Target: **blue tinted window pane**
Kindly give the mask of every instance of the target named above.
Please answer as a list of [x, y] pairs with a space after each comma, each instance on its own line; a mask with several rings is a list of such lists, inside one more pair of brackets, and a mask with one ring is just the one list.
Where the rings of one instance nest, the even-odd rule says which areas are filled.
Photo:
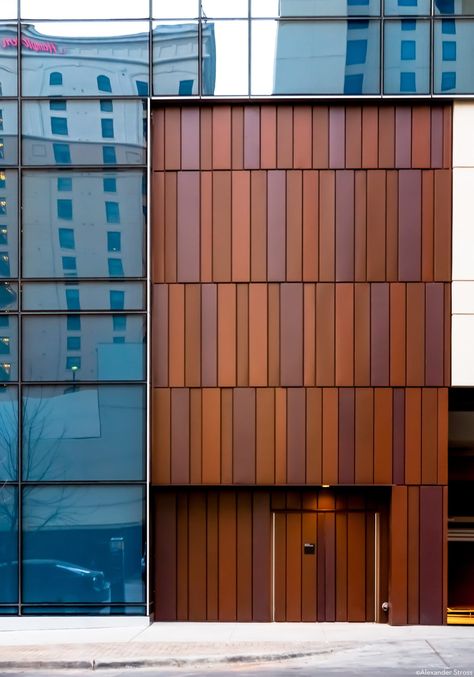
[[101, 123], [102, 135], [103, 138], [114, 138], [114, 124], [112, 119], [101, 119]]
[[144, 548], [144, 516], [145, 496], [143, 487], [123, 486], [50, 486], [25, 489], [23, 496], [24, 531], [23, 536], [23, 600], [28, 603], [91, 603], [122, 602], [140, 603], [144, 601], [144, 585], [142, 563]]
[[448, 92], [451, 90], [455, 90], [456, 86], [456, 72], [442, 72], [441, 88], [442, 92]]
[[[181, 82], [193, 83], [191, 92], [189, 92], [189, 84], [185, 85], [187, 95], [198, 95], [199, 68], [198, 29], [196, 22], [186, 21], [186, 23], [163, 22], [153, 26], [153, 94], [158, 95], [183, 95], [181, 89]], [[208, 77], [211, 70], [213, 74], [208, 81], [203, 79], [203, 91], [213, 94], [215, 85], [216, 59], [215, 22], [203, 24], [203, 57], [204, 71]], [[178, 53], [186, 54], [186, 58], [182, 60], [168, 59], [166, 55], [170, 47]], [[211, 90], [207, 87], [209, 83]]]
[[50, 110], [59, 111], [65, 111], [67, 108], [67, 102], [64, 100], [56, 99], [50, 101]]
[[395, 94], [400, 93], [415, 93], [424, 94], [429, 93], [430, 85], [430, 26], [428, 21], [418, 20], [414, 31], [410, 32], [410, 40], [406, 40], [406, 34], [403, 30], [403, 21], [386, 21], [384, 46], [385, 64], [384, 81], [385, 93]]
[[[3, 165], [14, 165], [18, 164], [18, 154], [17, 150], [18, 144], [18, 110], [16, 102], [10, 101], [2, 101], [0, 113], [0, 159]], [[0, 88], [2, 78], [1, 57], [0, 55]], [[0, 51], [1, 49], [1, 41], [0, 43]]]
[[448, 19], [442, 21], [442, 32], [444, 35], [451, 34], [451, 35], [456, 33], [456, 25], [454, 20], [448, 20]]
[[60, 117], [51, 117], [51, 133], [59, 135], [68, 135], [68, 130], [67, 119]]
[[405, 19], [401, 21], [401, 30], [404, 31], [415, 31], [416, 29], [416, 20], [411, 20]]
[[[0, 439], [0, 481], [13, 480], [17, 480], [18, 456], [18, 426], [19, 422], [18, 413], [18, 392], [16, 387], [12, 386], [2, 386], [0, 389], [0, 428], [1, 432]], [[0, 509], [0, 533], [2, 528], [2, 512]], [[2, 491], [0, 487], [0, 505], [1, 507]], [[1, 595], [0, 593], [0, 602], [5, 602]], [[0, 561], [2, 550], [0, 546]], [[0, 360], [4, 360], [1, 356]]]
[[8, 322], [1, 326], [0, 339], [3, 344], [3, 349], [0, 355], [0, 383], [4, 383], [18, 380], [18, 321], [16, 316], [7, 318]]
[[[66, 305], [68, 310], [80, 310], [81, 308], [80, 303], [80, 299], [79, 290], [74, 288], [75, 289], [66, 289], [65, 291], [66, 301]], [[68, 325], [68, 329], [70, 328]]]
[[194, 80], [190, 79], [192, 80], [186, 79], [188, 80], [180, 80], [179, 85], [178, 95], [183, 96], [191, 96], [193, 92]]
[[442, 41], [442, 57], [443, 61], [456, 61], [456, 41]]
[[104, 192], [117, 192], [117, 188], [116, 179], [114, 178], [104, 178], [103, 181], [103, 186]]
[[148, 84], [148, 82], [146, 82], [138, 80], [139, 81], [136, 81], [137, 94], [140, 96], [148, 96], [149, 89]]
[[123, 277], [124, 275], [123, 264], [121, 259], [117, 259], [109, 258], [108, 261], [108, 272], [111, 277]]
[[113, 310], [123, 310], [125, 306], [125, 294], [123, 291], [115, 290], [110, 290], [110, 308]]
[[17, 172], [13, 170], [6, 170], [0, 169], [0, 180], [3, 185], [0, 196], [0, 277], [15, 277], [18, 273], [17, 261], [18, 225], [18, 199]]
[[112, 317], [113, 321], [113, 330], [116, 331], [126, 331], [127, 325], [127, 317], [124, 315], [116, 315]]
[[474, 70], [472, 66], [474, 57], [474, 19], [464, 20], [452, 20], [452, 29], [457, 38], [450, 40], [446, 40], [444, 29], [446, 21], [437, 19], [434, 23], [434, 93], [448, 93], [470, 94], [474, 93]]
[[115, 147], [113, 146], [103, 146], [103, 160], [104, 164], [117, 164]]
[[468, 15], [474, 15], [474, 0], [464, 0], [460, 1], [450, 0], [434, 0], [435, 8], [435, 13], [449, 15], [449, 14]]
[[121, 251], [121, 233], [116, 231], [108, 231], [107, 236], [108, 252], [117, 252]]
[[62, 73], [58, 72], [51, 72], [49, 78], [49, 82], [50, 86], [59, 86], [63, 84], [63, 78]]
[[345, 77], [344, 90], [344, 94], [361, 94], [362, 92], [363, 80], [363, 76], [360, 74], [354, 74], [356, 75], [347, 76]]
[[69, 228], [58, 228], [59, 236], [59, 241], [61, 248], [68, 249], [74, 249], [75, 247], [74, 230]]
[[74, 351], [79, 351], [81, 348], [81, 341], [80, 337], [76, 336], [70, 336], [68, 337], [67, 338], [67, 350]]
[[[380, 0], [347, 0], [347, 2], [338, 2], [334, 0], [318, 0], [317, 2], [305, 0], [280, 0], [280, 15], [283, 17], [289, 17], [293, 16], [300, 17], [333, 16], [362, 15], [367, 14], [372, 15], [380, 13]], [[268, 9], [264, 12], [258, 9], [258, 3], [253, 0], [253, 11], [257, 5], [258, 16], [274, 16]], [[268, 6], [268, 2], [263, 4]]]
[[2, 46], [0, 57], [0, 96], [16, 96], [17, 92], [17, 45], [18, 41], [17, 28], [15, 24], [4, 24], [0, 26], [0, 39]]
[[54, 161], [59, 164], [70, 164], [71, 160], [70, 149], [68, 144], [53, 143], [53, 151]]
[[346, 65], [363, 64], [366, 62], [367, 54], [367, 40], [347, 40]]
[[73, 215], [72, 206], [72, 200], [68, 199], [57, 199], [57, 218], [64, 220], [72, 220]]
[[106, 92], [112, 92], [111, 81], [110, 83], [110, 78], [104, 75], [99, 75], [97, 78], [97, 86], [99, 90], [99, 91]]
[[63, 270], [68, 272], [75, 271], [77, 270], [77, 266], [76, 259], [75, 257], [62, 257], [62, 264]]
[[105, 99], [100, 101], [100, 108], [101, 112], [113, 112], [113, 102], [114, 101]]
[[78, 315], [74, 316], [68, 316], [66, 320], [66, 325], [67, 331], [80, 331], [81, 329], [81, 317]]
[[[142, 380], [145, 375], [145, 326], [144, 317], [137, 315], [126, 317], [126, 343], [120, 347], [113, 343], [114, 322], [111, 316], [94, 316], [82, 315], [79, 331], [82, 340], [81, 367], [77, 372], [74, 380], [85, 380], [89, 381], [100, 380]], [[61, 316], [24, 316], [23, 321], [23, 371], [24, 379], [30, 381], [72, 380], [72, 373], [65, 368], [67, 351], [67, 330], [69, 317]]]
[[[22, 291], [22, 305], [24, 310], [110, 310], [110, 291], [119, 290], [123, 293], [126, 304], [124, 310], [143, 310], [145, 306], [145, 292], [144, 285], [140, 282], [119, 282], [75, 282], [73, 287], [70, 283], [58, 283], [40, 282], [24, 283]], [[5, 284], [8, 289], [2, 294], [2, 286], [0, 282], [0, 308], [2, 308], [2, 301], [6, 302], [4, 307], [14, 309], [17, 304], [17, 293], [16, 286]]]
[[107, 223], [120, 223], [120, 216], [119, 203], [117, 202], [106, 201], [105, 204], [106, 213], [106, 217]]
[[14, 310], [18, 308], [18, 289], [17, 285], [4, 282], [0, 282], [0, 310]]
[[[81, 358], [78, 356], [68, 356], [66, 359], [66, 369], [67, 371], [72, 370], [70, 371], [75, 372], [78, 371], [81, 367]], [[73, 381], [74, 379], [75, 373], [74, 375], [73, 373]]]
[[57, 186], [58, 192], [68, 192], [72, 191], [72, 178], [67, 178], [61, 177], [57, 179]]
[[[5, 604], [10, 604], [18, 602], [18, 532], [17, 528], [18, 518], [18, 501], [16, 488], [7, 486], [0, 486], [0, 532], [0, 603]], [[2, 609], [2, 613], [6, 612]]]
[[[117, 605], [111, 606], [106, 604], [101, 606], [95, 605], [79, 606], [75, 605], [57, 606], [50, 605], [44, 606], [22, 606], [22, 615], [35, 616], [50, 615], [57, 616], [103, 616], [146, 615], [146, 606], [141, 606], [129, 605], [123, 606]], [[2, 610], [0, 613], [7, 613]], [[18, 613], [15, 608], [14, 613]]]
[[405, 15], [409, 14], [418, 15], [430, 15], [431, 11], [431, 0], [384, 0], [384, 10], [387, 15]]

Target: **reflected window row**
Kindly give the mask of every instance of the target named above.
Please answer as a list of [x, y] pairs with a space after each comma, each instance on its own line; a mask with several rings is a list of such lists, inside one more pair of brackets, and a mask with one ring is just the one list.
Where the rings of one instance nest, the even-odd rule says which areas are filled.
[[[144, 613], [144, 608], [139, 611], [137, 605], [145, 603], [145, 489], [141, 486], [126, 485], [122, 486], [27, 486], [21, 490], [21, 525], [22, 559], [19, 567], [18, 532], [19, 503], [18, 488], [4, 485], [0, 489], [0, 614], [16, 613], [15, 604], [32, 605], [29, 610], [22, 609], [22, 613], [52, 613], [51, 606], [55, 606], [55, 614], [70, 613], [73, 606], [90, 605], [84, 607], [84, 613], [126, 613], [123, 608], [108, 605], [135, 605], [133, 613]], [[50, 608], [35, 609], [34, 604], [48, 604]]]
[[[474, 19], [445, 18], [432, 20], [408, 16], [400, 19], [297, 20], [281, 18], [277, 19], [190, 21], [162, 21], [153, 25], [153, 96], [187, 96], [356, 95], [468, 94], [474, 92], [474, 71], [471, 67], [474, 47]], [[134, 24], [137, 33], [130, 35], [101, 35], [109, 24], [98, 23], [86, 25], [88, 31], [100, 34], [75, 37], [79, 24], [38, 24], [25, 30], [34, 31], [35, 47], [22, 46], [22, 95], [52, 97], [50, 101], [29, 101], [23, 103], [22, 162], [27, 165], [60, 164], [141, 164], [145, 163], [146, 119], [139, 101], [109, 100], [109, 96], [148, 96], [148, 24]], [[2, 96], [17, 96], [16, 26], [0, 28], [0, 86]], [[17, 112], [15, 102], [4, 101], [0, 114], [0, 154], [6, 163], [16, 163]], [[64, 98], [68, 96], [103, 97], [88, 103]], [[119, 32], [127, 29], [123, 22], [114, 22], [112, 29]]]

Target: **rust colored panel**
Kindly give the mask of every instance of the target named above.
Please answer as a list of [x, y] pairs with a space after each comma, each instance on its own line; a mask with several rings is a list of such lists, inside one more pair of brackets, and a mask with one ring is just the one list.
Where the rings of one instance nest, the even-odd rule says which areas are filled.
[[325, 169], [329, 168], [329, 108], [326, 106], [316, 106], [312, 108], [313, 126], [313, 146], [312, 150], [313, 156], [313, 167], [318, 168]]
[[326, 546], [324, 536], [324, 530], [326, 514], [319, 512], [317, 515], [317, 528], [318, 546], [316, 550], [317, 582], [317, 620], [321, 622], [326, 620], [326, 577], [325, 573], [326, 565], [326, 559], [325, 554]]
[[443, 108], [439, 107], [431, 107], [431, 168], [443, 168]]
[[234, 386], [236, 383], [236, 286], [233, 284], [218, 286], [218, 384], [221, 386]]
[[408, 490], [408, 619], [408, 623], [419, 623], [419, 544], [419, 539], [420, 535], [419, 530], [419, 512], [420, 494], [419, 487], [409, 487]]
[[231, 141], [232, 165], [232, 169], [236, 170], [240, 170], [244, 168], [244, 107], [234, 105], [231, 109], [232, 143]]
[[412, 114], [412, 168], [428, 168], [431, 164], [431, 120], [430, 107], [417, 105], [413, 107]]
[[280, 288], [280, 318], [281, 380], [281, 384], [287, 386], [296, 386], [301, 385], [303, 378], [303, 284], [282, 284]]
[[362, 113], [362, 168], [373, 169], [378, 168], [378, 107], [374, 106], [364, 106]]
[[212, 170], [212, 147], [213, 143], [212, 132], [212, 108], [208, 107], [204, 107], [199, 111], [201, 112], [200, 119], [200, 140], [201, 162], [201, 170]]
[[437, 390], [434, 388], [424, 388], [422, 392], [422, 471], [421, 476], [422, 480], [422, 484], [436, 484], [438, 472], [437, 446], [437, 413], [438, 405]]
[[425, 170], [422, 174], [422, 277], [423, 281], [433, 281], [434, 244], [434, 216], [433, 212], [434, 204], [434, 172]]
[[393, 390], [386, 388], [376, 388], [374, 395], [374, 484], [392, 484], [392, 467], [393, 463], [392, 446], [393, 407], [392, 396]]
[[237, 545], [236, 520], [236, 492], [220, 492], [219, 497], [219, 621], [237, 621], [237, 588], [237, 576], [236, 568], [237, 554], [236, 549]]
[[329, 167], [333, 169], [345, 168], [345, 108], [341, 106], [331, 106], [329, 110]]
[[421, 484], [421, 478], [421, 389], [417, 388], [410, 388], [405, 390], [405, 484]]
[[254, 386], [263, 385], [267, 385], [267, 334], [268, 318], [267, 295], [267, 289], [266, 285], [260, 284], [251, 284], [249, 287], [249, 385]]
[[218, 484], [220, 481], [221, 470], [220, 465], [220, 389], [202, 389], [202, 482], [205, 484]]
[[208, 621], [218, 621], [218, 496], [217, 492], [213, 491], [207, 493], [207, 615], [206, 617]]
[[320, 172], [319, 196], [320, 200], [319, 204], [320, 208], [319, 221], [320, 230], [319, 235], [319, 269], [320, 273], [319, 278], [322, 281], [333, 281], [335, 277], [335, 172]]
[[301, 281], [302, 277], [302, 261], [303, 257], [302, 242], [303, 238], [302, 227], [302, 213], [303, 207], [302, 200], [303, 196], [302, 191], [302, 171], [289, 171], [287, 174], [287, 194], [286, 235], [286, 279], [289, 281]]
[[185, 381], [187, 386], [201, 386], [201, 285], [186, 285], [185, 294]]
[[305, 386], [311, 386], [315, 384], [315, 361], [316, 357], [315, 348], [315, 317], [316, 305], [315, 284], [304, 284], [304, 331], [303, 380]]
[[287, 390], [282, 388], [276, 388], [275, 391], [275, 480], [276, 484], [285, 484], [287, 481]]
[[200, 209], [199, 182], [199, 172], [187, 171], [178, 174], [177, 193], [177, 269], [178, 281], [184, 282], [189, 281], [200, 281], [200, 258], [199, 253], [200, 231], [199, 213]]
[[367, 281], [384, 281], [386, 268], [386, 232], [385, 228], [386, 220], [386, 172], [382, 171], [371, 171], [367, 173]]
[[200, 254], [201, 258], [201, 282], [211, 282], [213, 279], [212, 267], [213, 255], [212, 234], [213, 226], [212, 220], [213, 198], [213, 189], [212, 172], [200, 172], [201, 182], [201, 250]]
[[268, 347], [268, 385], [274, 386], [280, 384], [280, 285], [272, 284], [268, 286], [268, 334], [269, 338]]
[[190, 390], [190, 482], [193, 484], [202, 484], [202, 395], [202, 391], [197, 389]]
[[426, 372], [425, 381], [427, 386], [443, 385], [444, 379], [444, 342], [443, 338], [444, 316], [444, 285], [440, 283], [426, 284], [426, 315], [425, 346]]
[[255, 484], [256, 462], [256, 432], [255, 428], [256, 418], [256, 404], [255, 389], [251, 388], [235, 388], [233, 394], [233, 482], [239, 484]]
[[451, 217], [452, 200], [451, 187], [452, 178], [450, 169], [442, 171], [436, 171], [434, 176], [435, 184], [434, 225], [434, 279], [442, 281], [451, 281], [451, 228], [452, 224]]
[[262, 106], [261, 111], [261, 165], [262, 169], [276, 169], [276, 143], [277, 135], [276, 106]]
[[213, 251], [213, 277], [214, 281], [230, 281], [232, 278], [231, 268], [232, 264], [231, 249], [232, 242], [231, 225], [231, 172], [215, 172], [213, 175], [213, 237], [212, 241]]
[[189, 587], [188, 600], [189, 608], [188, 621], [201, 621], [207, 617], [207, 593], [206, 586], [207, 580], [206, 515], [206, 496], [204, 492], [189, 492], [189, 499], [188, 516], [189, 522], [188, 534], [189, 542]]
[[300, 513], [287, 513], [286, 518], [287, 522], [286, 545], [286, 620], [289, 622], [301, 621], [301, 606], [302, 590], [301, 586], [302, 546], [302, 517]]
[[338, 390], [334, 388], [325, 388], [323, 391], [323, 452], [322, 475], [323, 484], [336, 484], [338, 479]]
[[309, 484], [322, 484], [322, 429], [323, 425], [322, 416], [322, 388], [308, 388], [306, 391], [306, 482]]
[[451, 382], [451, 362], [450, 358], [451, 352], [451, 285], [444, 285], [445, 290], [444, 307], [445, 322], [444, 329], [445, 360], [444, 365], [444, 384], [448, 386]]
[[400, 388], [396, 388], [393, 392], [393, 483], [401, 485], [405, 483], [405, 394], [404, 390]]
[[325, 620], [329, 622], [336, 620], [335, 598], [336, 588], [336, 545], [335, 522], [335, 514], [325, 514], [324, 525], [325, 555], [324, 561], [325, 569], [325, 580], [326, 584], [325, 599]]
[[400, 170], [399, 175], [399, 276], [400, 281], [415, 281], [421, 279], [421, 172], [417, 170]]
[[212, 132], [213, 136], [212, 153], [212, 163], [213, 169], [231, 169], [231, 141], [232, 137], [231, 130], [231, 110], [230, 106], [216, 106], [212, 108]]
[[245, 282], [250, 280], [250, 254], [251, 250], [250, 241], [250, 172], [232, 172], [232, 280]]
[[162, 621], [173, 621], [177, 619], [176, 596], [176, 573], [177, 569], [176, 552], [176, 501], [174, 493], [156, 493], [154, 503], [155, 567], [155, 589], [156, 619]]
[[348, 538], [347, 513], [338, 513], [335, 517], [335, 522], [336, 554], [335, 560], [336, 574], [336, 620], [340, 622], [344, 622], [348, 620], [348, 610], [347, 606], [348, 588]]
[[303, 217], [303, 280], [308, 281], [313, 281], [317, 279], [318, 275], [319, 241], [319, 215], [318, 211], [319, 195], [319, 188], [318, 173], [313, 171], [303, 172]]
[[370, 284], [354, 284], [354, 384], [357, 386], [362, 386], [370, 384]]
[[293, 165], [295, 169], [310, 169], [312, 166], [312, 110], [310, 106], [295, 106], [293, 111], [294, 129]]
[[336, 174], [336, 263], [336, 281], [352, 281], [354, 277], [354, 211], [355, 207], [354, 200], [354, 172], [350, 171], [341, 171]]
[[153, 199], [151, 203], [151, 243], [153, 254], [151, 265], [152, 265], [152, 282], [165, 282], [165, 176], [163, 172], [153, 172], [151, 178]]
[[393, 625], [403, 625], [407, 623], [408, 610], [407, 606], [408, 552], [407, 544], [408, 538], [408, 491], [406, 486], [394, 486], [392, 490], [392, 495], [390, 515], [390, 592], [391, 600], [389, 621]]
[[190, 420], [190, 403], [189, 396], [190, 392], [188, 388], [180, 388], [171, 390], [171, 483], [176, 484], [188, 484], [190, 479], [190, 432], [189, 428]]
[[188, 620], [189, 605], [188, 602], [188, 575], [189, 571], [188, 550], [188, 495], [183, 493], [178, 493], [177, 498], [177, 576], [177, 620]]
[[249, 286], [245, 284], [238, 284], [237, 287], [237, 386], [249, 386], [249, 300], [248, 296], [249, 292]]
[[452, 109], [450, 105], [446, 105], [443, 110], [444, 113], [443, 118], [443, 168], [448, 169], [452, 167], [452, 119]]
[[338, 458], [339, 466], [339, 484], [353, 484], [355, 475], [355, 397], [353, 388], [339, 388], [339, 423], [338, 428], [339, 450]]
[[152, 291], [153, 293], [153, 309], [152, 313], [153, 329], [152, 339], [153, 357], [152, 363], [153, 377], [153, 386], [168, 386], [168, 364], [169, 360], [168, 349], [168, 285], [153, 285]]
[[252, 539], [253, 547], [252, 552], [253, 588], [252, 592], [253, 600], [253, 621], [271, 621], [271, 519], [269, 494], [265, 492], [255, 492], [253, 498], [253, 524]]
[[181, 109], [177, 108], [166, 108], [164, 112], [165, 120], [165, 170], [179, 170], [181, 162], [180, 154], [181, 142]]
[[349, 513], [347, 517], [347, 537], [348, 541], [347, 548], [348, 579], [347, 583], [348, 603], [348, 620], [354, 622], [363, 622], [367, 620], [366, 597], [367, 593], [365, 587], [366, 578], [365, 573], [367, 564], [365, 555], [366, 554], [364, 546], [366, 539], [366, 515], [363, 513]]
[[273, 515], [274, 523], [274, 562], [272, 562], [274, 580], [273, 621], [286, 621], [286, 583], [287, 581], [286, 568], [287, 536], [286, 513], [276, 513]]
[[398, 281], [398, 171], [388, 171], [386, 178], [386, 249], [387, 253], [386, 258], [386, 281]]
[[379, 107], [379, 168], [393, 168], [395, 165], [395, 108], [390, 106], [391, 107]]
[[262, 485], [275, 483], [275, 397], [274, 390], [270, 388], [260, 388], [256, 390], [256, 482]]
[[[317, 557], [310, 555], [302, 555], [302, 570], [301, 574], [302, 582], [302, 597], [301, 620], [305, 622], [315, 622], [317, 618]], [[302, 513], [302, 543], [318, 543], [317, 532], [317, 518], [316, 513]]]
[[171, 481], [171, 455], [170, 451], [171, 427], [170, 389], [154, 388], [152, 392], [152, 409], [153, 413], [152, 424], [152, 484], [169, 484]]
[[165, 174], [165, 271], [165, 282], [175, 282], [177, 278], [177, 182], [177, 173], [169, 172]]
[[185, 330], [184, 324], [185, 312], [184, 294], [185, 286], [175, 284], [169, 286], [169, 378], [170, 386], [184, 386], [185, 382], [184, 355], [185, 357], [185, 338], [184, 334]]
[[152, 169], [154, 172], [164, 170], [165, 168], [165, 126], [164, 109], [156, 109], [152, 111], [152, 161]]
[[335, 284], [336, 296], [336, 302], [335, 307], [336, 311], [335, 322], [335, 355], [336, 377], [336, 385], [344, 386], [352, 385], [354, 381], [354, 285], [350, 284]]
[[250, 622], [252, 620], [252, 494], [246, 491], [238, 493], [237, 514], [237, 620]]
[[202, 386], [212, 387], [217, 385], [217, 285], [211, 284], [201, 285], [202, 338], [201, 347], [202, 353], [201, 357], [202, 371]]
[[318, 284], [316, 287], [316, 385], [333, 385], [335, 376], [335, 310], [334, 306], [335, 302], [335, 285], [331, 284]]
[[229, 485], [233, 483], [233, 396], [234, 390], [229, 388], [223, 388], [221, 391], [221, 437], [220, 441], [221, 455], [221, 484], [227, 484]]
[[268, 174], [268, 201], [267, 205], [268, 213], [268, 230], [267, 237], [268, 259], [268, 280], [273, 281], [280, 281], [285, 280], [286, 268], [285, 264], [286, 256], [286, 231], [285, 222], [286, 206], [285, 202], [286, 192], [286, 181], [285, 172], [281, 171], [270, 171]]
[[244, 167], [247, 169], [258, 169], [260, 166], [260, 108], [257, 106], [245, 106], [244, 111]]
[[[389, 283], [371, 284], [371, 384], [375, 386], [385, 386], [389, 385], [390, 349], [389, 290]], [[397, 350], [397, 346], [393, 346], [393, 350]]]
[[291, 169], [293, 166], [293, 108], [290, 106], [277, 106], [277, 167], [280, 169]]
[[438, 463], [438, 469], [437, 484], [448, 484], [448, 389], [438, 389], [438, 404], [437, 419], [438, 423], [437, 436], [438, 453], [437, 451]]
[[362, 108], [353, 106], [355, 107], [346, 107], [346, 156], [345, 167], [350, 168], [359, 169], [362, 165]]
[[407, 376], [406, 384], [409, 386], [420, 386], [424, 384], [425, 376], [425, 356], [424, 352], [425, 348], [425, 299], [424, 297], [425, 285], [412, 283], [407, 285], [407, 330], [406, 334]]
[[411, 167], [411, 158], [412, 136], [411, 132], [412, 118], [412, 110], [410, 106], [396, 106], [395, 119], [395, 132], [396, 136], [395, 149], [395, 166], [399, 169]]
[[252, 172], [251, 177], [251, 277], [252, 281], [265, 281], [267, 273], [267, 172]]
[[374, 480], [374, 392], [372, 388], [357, 388], [355, 391], [355, 471], [354, 482], [357, 484], [372, 484]]
[[184, 170], [198, 170], [200, 167], [200, 145], [199, 140], [200, 116], [198, 107], [186, 108], [181, 109], [181, 168]]
[[403, 386], [406, 382], [406, 284], [395, 283], [390, 285], [390, 344], [391, 348], [390, 353], [390, 384], [393, 386]]
[[442, 487], [420, 487], [420, 624], [443, 624], [445, 611], [443, 607], [443, 576], [447, 572], [443, 572], [443, 496]]
[[289, 388], [287, 392], [287, 482], [295, 484], [304, 484], [306, 480], [306, 460], [305, 456], [306, 446], [306, 393], [304, 388]]
[[365, 281], [367, 278], [367, 184], [367, 172], [358, 170], [355, 174], [355, 194], [354, 217], [354, 279], [357, 281]]

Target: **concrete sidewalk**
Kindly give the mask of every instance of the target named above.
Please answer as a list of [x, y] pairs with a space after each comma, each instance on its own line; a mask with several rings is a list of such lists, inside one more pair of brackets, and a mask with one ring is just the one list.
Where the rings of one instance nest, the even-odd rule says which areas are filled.
[[[437, 656], [442, 652], [456, 652], [456, 647], [473, 647], [473, 667], [474, 663], [474, 628], [458, 626], [417, 626], [395, 627], [379, 624], [317, 623], [156, 623], [146, 626], [141, 619], [136, 622], [124, 618], [109, 627], [104, 627], [104, 619], [88, 621], [99, 626], [84, 629], [84, 619], [60, 618], [61, 627], [52, 629], [36, 629], [39, 625], [37, 619], [4, 619], [0, 626], [0, 668], [58, 669], [71, 668], [88, 669], [134, 667], [197, 666], [228, 663], [269, 661], [310, 656], [326, 656], [368, 650], [382, 660], [386, 651], [403, 654], [420, 652], [420, 646]], [[13, 620], [30, 621], [18, 628]]]

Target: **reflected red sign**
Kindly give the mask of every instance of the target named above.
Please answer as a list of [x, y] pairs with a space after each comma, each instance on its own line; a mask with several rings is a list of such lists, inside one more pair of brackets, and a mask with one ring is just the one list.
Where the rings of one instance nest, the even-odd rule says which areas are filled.
[[[29, 50], [37, 52], [47, 52], [53, 54], [58, 53], [57, 45], [53, 42], [41, 42], [31, 39], [27, 37], [22, 37], [21, 42], [22, 47]], [[8, 47], [16, 48], [18, 45], [18, 38], [3, 38], [1, 44], [2, 48], [10, 48]]]

